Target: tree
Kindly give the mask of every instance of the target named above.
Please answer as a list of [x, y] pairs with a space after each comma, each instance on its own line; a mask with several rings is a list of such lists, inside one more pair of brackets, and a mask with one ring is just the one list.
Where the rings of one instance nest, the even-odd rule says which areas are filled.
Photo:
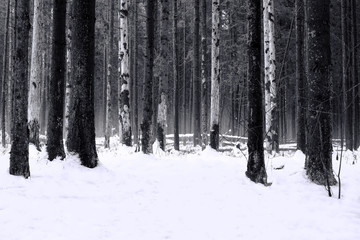
[[248, 0], [248, 47], [248, 75], [247, 73], [248, 81], [248, 102], [249, 106], [248, 125], [248, 150], [249, 154], [246, 175], [253, 182], [267, 184], [267, 177], [264, 160], [263, 133], [263, 112], [262, 97], [261, 74], [261, 0]]
[[121, 64], [120, 71], [120, 76], [119, 91], [120, 95], [119, 110], [119, 120], [120, 118], [119, 127], [120, 127], [119, 131], [121, 134], [121, 142], [127, 146], [131, 146], [131, 133], [130, 110], [130, 93], [129, 89], [130, 79], [130, 70], [129, 39], [129, 33], [128, 14], [129, 16], [128, 7], [129, 3], [128, 0], [120, 0], [120, 15], [119, 13], [120, 20], [120, 35], [119, 52], [119, 56]]
[[59, 156], [62, 160], [65, 156], [63, 138], [63, 127], [64, 111], [65, 89], [66, 67], [66, 1], [59, 0], [55, 0], [53, 8], [53, 21], [52, 54], [52, 59], [49, 94], [49, 109], [47, 135], [47, 147], [48, 157], [50, 161]]
[[34, 0], [34, 10], [33, 25], [32, 40], [31, 61], [31, 65], [29, 91], [29, 120], [29, 142], [34, 144], [39, 150], [40, 148], [39, 134], [40, 128], [40, 124], [39, 124], [41, 100], [40, 97], [42, 74], [42, 57], [43, 41], [42, 43], [43, 35], [43, 11], [46, 11], [43, 7], [42, 0]]
[[173, 0], [173, 24], [172, 28], [173, 36], [173, 59], [174, 59], [173, 63], [173, 67], [174, 89], [174, 149], [176, 150], [180, 150], [179, 145], [179, 101], [180, 91], [179, 87], [180, 83], [180, 78], [178, 73], [179, 59], [179, 52], [177, 40], [178, 38], [177, 28], [178, 20], [177, 0]]
[[9, 71], [9, 60], [10, 56], [9, 51], [9, 35], [10, 35], [9, 31], [10, 9], [10, 0], [8, 0], [7, 3], [7, 7], [6, 16], [4, 45], [3, 60], [2, 82], [1, 103], [1, 117], [2, 139], [2, 145], [5, 149], [6, 145], [6, 111], [8, 87]]
[[330, 45], [330, 0], [323, 1], [309, 1], [307, 6], [308, 16], [308, 30], [307, 34], [308, 46], [308, 62], [309, 68], [308, 83], [309, 91], [308, 95], [309, 101], [308, 134], [307, 163], [306, 172], [310, 180], [318, 184], [329, 186], [337, 183], [333, 175], [332, 164], [332, 143], [331, 139], [332, 135], [331, 120], [330, 109], [331, 111], [330, 98], [331, 94], [330, 71], [331, 58]]
[[297, 108], [297, 122], [298, 126], [297, 137], [297, 149], [298, 149], [305, 153], [306, 149], [306, 87], [306, 82], [304, 72], [305, 74], [304, 57], [304, 0], [295, 0], [295, 13], [296, 43], [296, 74]]
[[202, 141], [205, 147], [208, 145], [208, 114], [209, 96], [208, 63], [207, 55], [208, 50], [207, 41], [208, 37], [207, 30], [207, 0], [201, 0], [202, 5], [201, 8], [202, 9], [201, 16], [201, 38], [202, 36], [201, 43], [201, 79], [202, 85], [201, 92], [202, 90], [201, 98], [202, 128]]
[[10, 166], [9, 173], [12, 175], [23, 176], [27, 179], [30, 175], [29, 158], [29, 147], [28, 124], [28, 77], [28, 46], [30, 26], [30, 18], [29, 14], [30, 10], [30, 4], [28, 0], [18, 0], [15, 9], [16, 22], [15, 27], [16, 43], [15, 47], [14, 70], [15, 70], [14, 74], [13, 105], [13, 128], [11, 132], [12, 138], [10, 157]]
[[143, 117], [141, 126], [142, 136], [141, 143], [142, 141], [142, 151], [147, 154], [151, 152], [151, 146], [150, 141], [151, 135], [152, 113], [153, 115], [152, 102], [152, 86], [154, 75], [154, 66], [155, 46], [154, 42], [155, 34], [155, 16], [154, 16], [156, 9], [155, 7], [156, 5], [155, 1], [151, 0], [147, 0], [147, 6], [146, 11], [147, 15], [146, 28], [147, 41], [146, 56], [146, 73], [144, 85], [143, 96]]
[[220, 34], [219, 30], [220, 26], [220, 0], [212, 0], [212, 41], [211, 72], [211, 116], [210, 123], [211, 121], [210, 140], [210, 146], [214, 149], [218, 149], [219, 145], [219, 117], [220, 111], [219, 107], [220, 99], [220, 91], [219, 87], [220, 83], [220, 58], [219, 54], [220, 38]]
[[[161, 43], [160, 64], [161, 65], [159, 87], [160, 97], [158, 105], [157, 118], [157, 139], [162, 150], [165, 150], [166, 142], [167, 113], [168, 109], [168, 84], [170, 79], [171, 61], [171, 41], [169, 31], [171, 28], [170, 9], [170, 5], [168, 0], [161, 0], [160, 23], [160, 39]], [[174, 28], [173, 31], [177, 31]], [[176, 97], [173, 99], [176, 101]]]
[[200, 66], [200, 9], [200, 0], [195, 0], [195, 9], [194, 32], [194, 37], [193, 42], [194, 40], [193, 52], [194, 50], [193, 59], [193, 113], [194, 135], [194, 146], [202, 145], [201, 144], [201, 89]]
[[265, 108], [266, 130], [265, 128], [266, 135], [265, 139], [266, 145], [266, 150], [270, 152], [274, 150], [279, 153], [278, 130], [277, 103], [277, 90], [275, 72], [276, 66], [275, 49], [274, 12], [274, 4], [273, 0], [263, 0], [263, 6], [264, 12], [263, 16], [264, 28], [264, 52], [265, 74]]
[[73, 86], [71, 94], [70, 104], [69, 131], [66, 142], [68, 151], [79, 154], [81, 164], [87, 167], [92, 168], [97, 166], [98, 160], [96, 149], [95, 140], [94, 111], [94, 57], [95, 19], [95, 0], [73, 0], [73, 8], [74, 14], [72, 20], [73, 32], [72, 47], [73, 51], [72, 56], [73, 71], [72, 74]]

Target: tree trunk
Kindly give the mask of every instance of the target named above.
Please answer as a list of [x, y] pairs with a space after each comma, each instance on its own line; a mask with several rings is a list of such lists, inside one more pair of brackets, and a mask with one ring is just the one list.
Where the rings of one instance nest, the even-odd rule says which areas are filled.
[[298, 149], [305, 153], [306, 151], [306, 98], [306, 83], [304, 75], [305, 71], [304, 62], [304, 4], [303, 0], [296, 0], [295, 5], [295, 13], [296, 43], [296, 81], [297, 101], [296, 99], [297, 107], [297, 149]]
[[147, 24], [146, 32], [147, 37], [146, 60], [146, 75], [144, 84], [143, 97], [144, 101], [143, 106], [143, 118], [141, 126], [142, 136], [142, 151], [146, 154], [151, 153], [151, 146], [150, 142], [151, 138], [151, 129], [153, 109], [152, 108], [152, 87], [154, 75], [154, 66], [155, 46], [154, 42], [155, 34], [155, 7], [156, 3], [152, 0], [147, 0], [147, 10], [146, 8], [147, 15], [147, 19], [146, 26]]
[[344, 146], [344, 141], [347, 135], [348, 135], [347, 130], [347, 125], [348, 127], [347, 120], [347, 102], [346, 98], [347, 92], [346, 94], [347, 72], [347, 39], [347, 29], [346, 18], [347, 0], [341, 0], [341, 27], [342, 35], [341, 33], [342, 39], [341, 37], [342, 53], [342, 79], [341, 86], [342, 90], [341, 99], [341, 110], [342, 108], [341, 115], [341, 146]]
[[179, 103], [180, 91], [179, 87], [180, 83], [180, 80], [178, 72], [179, 60], [179, 55], [178, 57], [179, 52], [177, 40], [178, 39], [177, 28], [178, 19], [177, 0], [174, 0], [173, 3], [173, 27], [172, 25], [173, 31], [173, 59], [174, 59], [173, 63], [173, 67], [174, 89], [174, 149], [178, 151], [180, 150], [179, 143]]
[[202, 127], [202, 142], [204, 146], [208, 146], [208, 111], [209, 87], [208, 72], [207, 68], [208, 64], [207, 55], [208, 48], [207, 43], [208, 36], [207, 31], [207, 0], [202, 0], [201, 24], [201, 33], [202, 37], [201, 42], [201, 75], [202, 87], [201, 91], [202, 91], [201, 97]]
[[47, 151], [49, 160], [51, 161], [57, 157], [65, 158], [65, 154], [63, 140], [63, 127], [65, 91], [66, 55], [66, 1], [58, 0], [54, 0], [53, 17], [53, 26], [52, 49], [52, 59], [50, 83], [50, 88], [49, 97], [50, 99], [49, 104], [48, 126], [47, 131]]
[[122, 132], [119, 135], [121, 139], [121, 143], [127, 146], [131, 146], [132, 141], [131, 138], [131, 132], [130, 109], [130, 93], [129, 89], [130, 81], [130, 67], [129, 63], [130, 59], [129, 50], [129, 35], [128, 14], [129, 16], [128, 7], [129, 3], [128, 0], [120, 0], [120, 11], [119, 15], [120, 19], [120, 33], [119, 56], [121, 64], [120, 71], [120, 82], [121, 82], [119, 90], [120, 95], [119, 100], [120, 100], [119, 105], [119, 127], [122, 129], [119, 129], [119, 133]]
[[331, 108], [330, 99], [331, 94], [330, 81], [330, 66], [331, 62], [330, 41], [330, 12], [330, 0], [322, 1], [308, 1], [308, 31], [307, 35], [309, 56], [308, 54], [309, 73], [308, 77], [309, 97], [308, 140], [309, 142], [307, 152], [308, 162], [306, 168], [307, 174], [310, 180], [318, 184], [329, 186], [337, 183], [333, 175], [332, 162], [332, 143], [331, 139], [332, 135], [331, 120], [330, 112]]
[[277, 90], [275, 74], [276, 65], [275, 52], [275, 37], [274, 24], [275, 26], [274, 17], [274, 4], [273, 0], [263, 0], [263, 5], [264, 13], [263, 17], [264, 27], [264, 51], [265, 73], [265, 103], [266, 135], [265, 139], [266, 145], [266, 150], [270, 152], [274, 151], [279, 152], [278, 132], [278, 123], [277, 100]]
[[220, 40], [220, 34], [219, 30], [220, 26], [220, 0], [212, 0], [212, 41], [211, 72], [211, 115], [210, 120], [211, 124], [210, 137], [210, 145], [212, 148], [217, 150], [219, 147], [219, 117], [220, 111], [219, 107], [220, 97], [220, 58], [219, 54]]
[[247, 40], [248, 48], [248, 105], [249, 108], [248, 113], [248, 150], [249, 154], [246, 175], [252, 182], [267, 184], [267, 177], [264, 160], [264, 150], [263, 143], [264, 139], [263, 134], [263, 106], [262, 97], [261, 74], [261, 0], [248, 0], [248, 42]]
[[2, 88], [1, 101], [2, 102], [1, 109], [1, 115], [2, 141], [2, 145], [5, 149], [6, 145], [6, 114], [7, 99], [9, 75], [9, 60], [10, 56], [9, 51], [9, 34], [10, 36], [9, 30], [10, 26], [9, 22], [10, 16], [10, 5], [11, 1], [9, 0], [7, 2], [6, 20], [5, 27], [4, 53], [3, 58], [2, 84]]
[[137, 149], [138, 147], [139, 143], [139, 139], [138, 118], [139, 118], [138, 111], [138, 90], [139, 86], [138, 81], [139, 81], [138, 66], [138, 37], [138, 4], [137, 0], [135, 0], [134, 6], [135, 12], [135, 16], [134, 33], [135, 31], [134, 38], [134, 47], [133, 45], [134, 51], [134, 56], [135, 60], [134, 67], [134, 77], [133, 81], [134, 87], [133, 105], [134, 119], [134, 133], [133, 131], [134, 139], [134, 143], [136, 147]]
[[28, 77], [28, 48], [30, 25], [30, 19], [29, 15], [30, 9], [30, 4], [28, 0], [18, 0], [15, 9], [15, 17], [16, 21], [15, 26], [15, 33], [16, 39], [14, 65], [15, 75], [13, 80], [14, 84], [13, 102], [14, 106], [13, 111], [13, 117], [12, 142], [10, 156], [10, 166], [9, 173], [12, 175], [23, 176], [27, 179], [30, 175], [29, 158], [29, 147], [28, 124]]
[[94, 71], [95, 31], [95, 0], [73, 0], [73, 4], [74, 16], [73, 15], [72, 49], [78, 50], [72, 54], [73, 74], [73, 85], [70, 103], [69, 132], [67, 139], [67, 147], [70, 152], [78, 153], [80, 158], [81, 164], [87, 167], [92, 168], [97, 166], [98, 160], [96, 149], [95, 140], [94, 107]]
[[200, 0], [195, 0], [195, 9], [194, 32], [194, 45], [193, 52], [194, 50], [193, 59], [193, 121], [194, 139], [193, 137], [194, 142], [194, 146], [201, 145], [201, 89], [200, 66], [200, 11]]

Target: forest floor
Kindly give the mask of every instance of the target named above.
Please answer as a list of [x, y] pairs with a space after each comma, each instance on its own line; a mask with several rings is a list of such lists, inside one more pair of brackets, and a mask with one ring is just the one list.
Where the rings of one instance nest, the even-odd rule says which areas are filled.
[[[99, 143], [98, 152], [100, 162], [96, 169], [83, 168], [76, 157], [69, 155], [64, 161], [56, 160], [48, 163], [45, 148], [40, 152], [30, 145], [30, 157], [31, 177], [27, 179], [8, 175], [10, 149], [1, 149], [0, 158], [0, 239], [13, 240], [38, 240], [42, 239], [61, 240], [110, 240], [114, 239], [135, 240], [159, 240], [163, 239], [190, 240], [202, 240], [287, 239], [318, 239], [351, 240], [360, 239], [360, 164], [356, 159], [360, 154], [344, 153], [342, 173], [342, 198], [338, 199], [338, 185], [331, 188], [333, 196], [329, 198], [325, 187], [313, 184], [307, 180], [303, 167], [305, 156], [300, 152], [287, 152], [282, 156], [273, 157], [266, 156], [268, 179], [273, 184], [268, 187], [253, 183], [245, 177], [246, 165], [246, 150], [244, 154], [237, 148], [221, 153], [208, 149], [202, 150], [196, 149], [189, 153], [171, 151], [167, 153], [157, 151], [155, 155], [145, 155], [141, 153], [134, 153], [134, 149], [117, 145], [113, 142], [111, 150], [105, 150]], [[333, 168], [338, 171], [339, 162], [334, 152]]]

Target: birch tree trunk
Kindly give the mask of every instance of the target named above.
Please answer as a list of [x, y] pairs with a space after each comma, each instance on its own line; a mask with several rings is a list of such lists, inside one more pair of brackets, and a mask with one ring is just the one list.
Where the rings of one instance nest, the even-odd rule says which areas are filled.
[[129, 14], [128, 10], [129, 0], [120, 0], [120, 11], [119, 15], [120, 27], [119, 55], [120, 63], [121, 61], [120, 74], [120, 83], [119, 94], [120, 92], [119, 101], [119, 132], [121, 135], [119, 134], [121, 141], [121, 143], [127, 146], [131, 146], [132, 141], [131, 138], [132, 133], [131, 132], [130, 109], [130, 92], [129, 88], [130, 84], [130, 69], [129, 62], [130, 64], [129, 45], [129, 29], [128, 18]]
[[212, 0], [212, 42], [211, 47], [212, 45], [211, 68], [211, 113], [210, 120], [211, 124], [210, 137], [210, 145], [212, 148], [217, 150], [219, 147], [219, 115], [220, 111], [219, 107], [220, 97], [220, 58], [219, 54], [220, 38], [220, 34], [219, 30], [220, 26], [220, 0]]
[[39, 136], [40, 126], [39, 122], [40, 114], [41, 101], [40, 97], [41, 87], [42, 62], [43, 42], [43, 11], [46, 11], [43, 7], [42, 0], [34, 0], [34, 10], [32, 40], [31, 61], [31, 65], [29, 91], [29, 101], [28, 117], [29, 133], [29, 142], [35, 145], [38, 150], [40, 150], [40, 145]]
[[6, 19], [5, 28], [5, 34], [3, 58], [3, 62], [2, 81], [2, 86], [1, 103], [2, 101], [1, 110], [1, 117], [2, 139], [2, 145], [5, 149], [6, 145], [6, 111], [7, 101], [9, 73], [9, 60], [10, 56], [9, 51], [9, 35], [10, 35], [9, 31], [10, 23], [9, 25], [10, 15], [10, 0], [8, 0], [7, 3]]
[[135, 23], [133, 24], [134, 28], [134, 47], [133, 45], [134, 51], [134, 80], [133, 78], [134, 88], [133, 104], [134, 122], [134, 129], [133, 133], [134, 137], [134, 144], [136, 147], [136, 151], [138, 151], [139, 145], [139, 137], [138, 120], [139, 116], [138, 109], [139, 109], [138, 104], [138, 90], [139, 86], [138, 81], [139, 81], [138, 66], [138, 25], [138, 0], [135, 0], [134, 6], [135, 16]]
[[274, 149], [277, 153], [279, 151], [278, 132], [277, 102], [277, 90], [275, 74], [276, 65], [275, 50], [274, 11], [274, 4], [273, 0], [263, 0], [263, 9], [264, 39], [264, 52], [265, 74], [265, 108], [266, 130], [265, 128], [266, 135], [265, 139], [266, 145], [266, 150], [271, 153]]
[[308, 82], [309, 92], [309, 106], [308, 129], [308, 143], [307, 156], [308, 160], [306, 168], [306, 172], [310, 180], [318, 184], [329, 186], [337, 183], [333, 175], [332, 162], [332, 143], [331, 139], [332, 135], [331, 118], [330, 112], [331, 108], [330, 99], [331, 94], [330, 71], [331, 60], [330, 41], [330, 0], [325, 0], [321, 1], [308, 1], [308, 31], [307, 35], [309, 56], [308, 60], [309, 68]]
[[141, 143], [142, 141], [142, 151], [146, 154], [151, 153], [151, 147], [150, 143], [151, 137], [152, 113], [153, 115], [152, 102], [153, 98], [152, 93], [152, 87], [154, 75], [154, 68], [155, 46], [154, 37], [155, 31], [155, 16], [154, 16], [156, 9], [156, 2], [152, 0], [147, 0], [147, 6], [146, 11], [147, 15], [146, 30], [147, 39], [146, 58], [145, 62], [146, 66], [146, 75], [144, 84], [143, 97], [144, 101], [143, 106], [143, 118], [141, 126], [142, 136]]
[[248, 0], [248, 39], [247, 43], [248, 67], [248, 103], [249, 109], [248, 114], [248, 150], [249, 154], [246, 175], [252, 182], [267, 184], [267, 177], [264, 160], [263, 131], [263, 110], [261, 78], [261, 4], [261, 0]]
[[54, 160], [56, 157], [65, 158], [65, 155], [63, 139], [63, 131], [64, 109], [65, 91], [66, 57], [66, 2], [62, 0], [54, 0], [53, 13], [52, 59], [50, 80], [49, 105], [48, 125], [47, 132], [47, 147], [48, 157], [50, 161]]
[[13, 110], [13, 118], [12, 140], [10, 156], [10, 167], [9, 171], [10, 175], [23, 176], [27, 179], [30, 175], [29, 158], [28, 115], [28, 57], [28, 48], [30, 25], [30, 1], [26, 0], [17, 0], [15, 11], [15, 17], [16, 21], [15, 26], [15, 33], [16, 39], [14, 65], [14, 75]]

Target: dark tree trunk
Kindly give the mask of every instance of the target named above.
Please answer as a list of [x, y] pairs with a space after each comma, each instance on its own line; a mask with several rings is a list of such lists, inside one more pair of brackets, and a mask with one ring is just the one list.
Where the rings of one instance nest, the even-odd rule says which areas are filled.
[[73, 0], [73, 7], [74, 13], [73, 20], [72, 49], [74, 49], [72, 56], [73, 72], [73, 87], [70, 102], [69, 131], [67, 139], [67, 147], [70, 152], [78, 153], [82, 164], [87, 167], [92, 168], [97, 166], [98, 160], [96, 149], [95, 140], [94, 107], [94, 75], [95, 23], [95, 0]]
[[201, 89], [200, 66], [200, 42], [201, 38], [200, 33], [200, 0], [195, 0], [195, 9], [194, 32], [194, 45], [193, 52], [194, 50], [193, 59], [193, 109], [194, 139], [193, 137], [194, 142], [194, 146], [201, 145]]
[[146, 8], [147, 16], [147, 23], [146, 21], [147, 29], [147, 37], [146, 60], [146, 74], [143, 93], [144, 104], [143, 107], [143, 118], [141, 126], [142, 136], [141, 143], [142, 141], [142, 151], [146, 154], [151, 153], [151, 142], [150, 144], [151, 136], [151, 128], [153, 111], [152, 104], [152, 87], [154, 75], [154, 67], [155, 45], [154, 39], [155, 37], [155, 7], [156, 3], [152, 0], [147, 0], [147, 10]]
[[248, 113], [248, 150], [249, 154], [246, 175], [251, 180], [256, 183], [260, 183], [267, 184], [267, 177], [264, 160], [264, 147], [263, 124], [264, 124], [263, 109], [261, 75], [261, 0], [248, 0], [248, 57], [248, 104], [249, 108]]
[[333, 175], [332, 164], [332, 143], [331, 139], [332, 135], [331, 120], [330, 112], [331, 110], [330, 98], [331, 94], [330, 71], [331, 58], [330, 43], [330, 15], [330, 0], [322, 1], [308, 1], [308, 31], [307, 35], [309, 56], [308, 54], [309, 73], [308, 77], [309, 97], [308, 140], [307, 156], [308, 160], [306, 170], [309, 179], [315, 183], [327, 186], [337, 184]]
[[180, 150], [179, 145], [179, 103], [180, 91], [179, 87], [180, 81], [178, 71], [179, 60], [178, 53], [179, 55], [178, 47], [177, 38], [178, 40], [177, 27], [178, 17], [177, 4], [177, 0], [174, 0], [173, 3], [173, 60], [173, 67], [174, 89], [174, 149], [176, 150]]
[[29, 132], [27, 124], [28, 120], [28, 66], [29, 68], [28, 59], [28, 48], [30, 24], [30, 19], [29, 15], [30, 9], [30, 2], [27, 0], [18, 0], [16, 5], [15, 12], [16, 19], [15, 30], [16, 42], [15, 47], [14, 70], [13, 108], [13, 119], [12, 142], [10, 156], [10, 167], [9, 171], [11, 175], [23, 176], [27, 179], [30, 175], [29, 158]]
[[65, 158], [65, 155], [63, 139], [63, 127], [65, 90], [66, 56], [66, 1], [60, 0], [54, 0], [53, 19], [54, 24], [53, 28], [52, 49], [52, 59], [50, 83], [49, 102], [48, 128], [47, 129], [47, 151], [49, 160], [51, 161], [57, 157]]
[[201, 93], [202, 91], [201, 98], [201, 102], [202, 124], [202, 142], [204, 146], [208, 146], [208, 105], [209, 105], [208, 101], [209, 97], [209, 84], [208, 63], [207, 54], [208, 50], [207, 41], [208, 37], [207, 30], [207, 0], [201, 0], [202, 7], [201, 16], [201, 33], [202, 37], [201, 42], [201, 74], [202, 84]]
[[297, 106], [297, 149], [298, 149], [305, 153], [306, 151], [306, 89], [306, 83], [304, 75], [305, 74], [304, 59], [304, 0], [296, 0], [295, 5], [295, 11], [296, 15], [295, 19], [296, 37], [296, 80], [297, 102], [296, 100]]
[[357, 150], [360, 144], [359, 136], [360, 132], [360, 125], [358, 121], [360, 120], [360, 90], [358, 72], [358, 61], [357, 57], [358, 57], [357, 24], [357, 16], [356, 11], [357, 7], [356, 0], [351, 0], [351, 14], [352, 20], [351, 24], [352, 38], [351, 54], [352, 60], [352, 68], [353, 86], [354, 84], [353, 91], [354, 113], [354, 122], [353, 120], [354, 128], [354, 134], [353, 132], [354, 138], [354, 150]]

